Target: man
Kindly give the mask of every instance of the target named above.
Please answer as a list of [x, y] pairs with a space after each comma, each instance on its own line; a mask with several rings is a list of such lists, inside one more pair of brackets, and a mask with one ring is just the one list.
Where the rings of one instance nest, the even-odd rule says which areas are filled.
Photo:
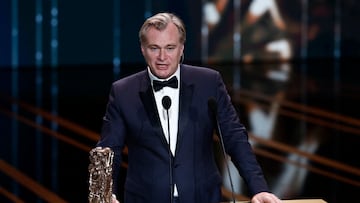
[[[221, 202], [221, 178], [214, 159], [213, 142], [213, 134], [216, 124], [212, 113], [216, 113], [222, 132], [226, 149], [248, 185], [251, 193], [253, 203], [277, 203], [281, 201], [274, 195], [269, 192], [261, 170], [249, 145], [246, 130], [240, 123], [235, 110], [219, 73], [210, 69], [180, 64], [183, 54], [186, 37], [185, 29], [181, 19], [170, 13], [159, 13], [145, 21], [139, 32], [142, 53], [148, 65], [146, 70], [116, 81], [112, 86], [106, 113], [104, 117], [101, 139], [96, 146], [103, 147], [110, 147], [114, 152], [114, 191], [118, 185], [117, 181], [121, 160], [121, 152], [124, 146], [128, 146], [128, 164], [124, 195], [124, 203], [145, 202], [163, 203], [167, 202], [190, 203], [197, 202], [212, 203]], [[208, 103], [209, 99], [217, 104], [216, 112], [209, 108]], [[159, 81], [172, 81], [171, 86], [159, 87]], [[170, 99], [164, 100], [167, 95]]]

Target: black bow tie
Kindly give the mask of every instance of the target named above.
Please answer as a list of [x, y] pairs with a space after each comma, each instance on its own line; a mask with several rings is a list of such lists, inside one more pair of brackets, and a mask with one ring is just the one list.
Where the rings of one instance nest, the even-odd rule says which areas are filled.
[[178, 81], [176, 76], [175, 76], [170, 79], [166, 81], [163, 81], [153, 80], [153, 87], [155, 91], [159, 91], [160, 90], [164, 87], [166, 86], [174, 88], [178, 88]]

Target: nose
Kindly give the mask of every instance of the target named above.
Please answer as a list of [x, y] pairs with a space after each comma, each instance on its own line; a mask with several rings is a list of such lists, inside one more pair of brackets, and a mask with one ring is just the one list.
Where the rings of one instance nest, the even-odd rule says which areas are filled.
[[158, 57], [160, 60], [165, 60], [166, 58], [166, 51], [164, 49], [160, 49]]

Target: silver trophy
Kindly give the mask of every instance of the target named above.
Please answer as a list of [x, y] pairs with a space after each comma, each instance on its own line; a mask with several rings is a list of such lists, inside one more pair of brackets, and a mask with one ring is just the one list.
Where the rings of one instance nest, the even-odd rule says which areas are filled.
[[89, 153], [90, 164], [88, 168], [89, 174], [89, 196], [88, 194], [89, 203], [111, 203], [112, 195], [112, 186], [113, 182], [112, 177], [112, 168], [114, 152], [110, 148], [106, 147], [106, 148], [97, 147], [92, 149]]

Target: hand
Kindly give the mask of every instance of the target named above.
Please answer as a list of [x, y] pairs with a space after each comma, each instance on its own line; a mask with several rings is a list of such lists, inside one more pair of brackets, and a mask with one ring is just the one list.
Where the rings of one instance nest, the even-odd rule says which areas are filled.
[[120, 203], [117, 199], [115, 194], [112, 194], [112, 196], [111, 201], [112, 199], [111, 203]]
[[271, 193], [267, 192], [261, 192], [257, 194], [252, 197], [251, 202], [252, 203], [280, 203], [282, 202], [278, 197]]

